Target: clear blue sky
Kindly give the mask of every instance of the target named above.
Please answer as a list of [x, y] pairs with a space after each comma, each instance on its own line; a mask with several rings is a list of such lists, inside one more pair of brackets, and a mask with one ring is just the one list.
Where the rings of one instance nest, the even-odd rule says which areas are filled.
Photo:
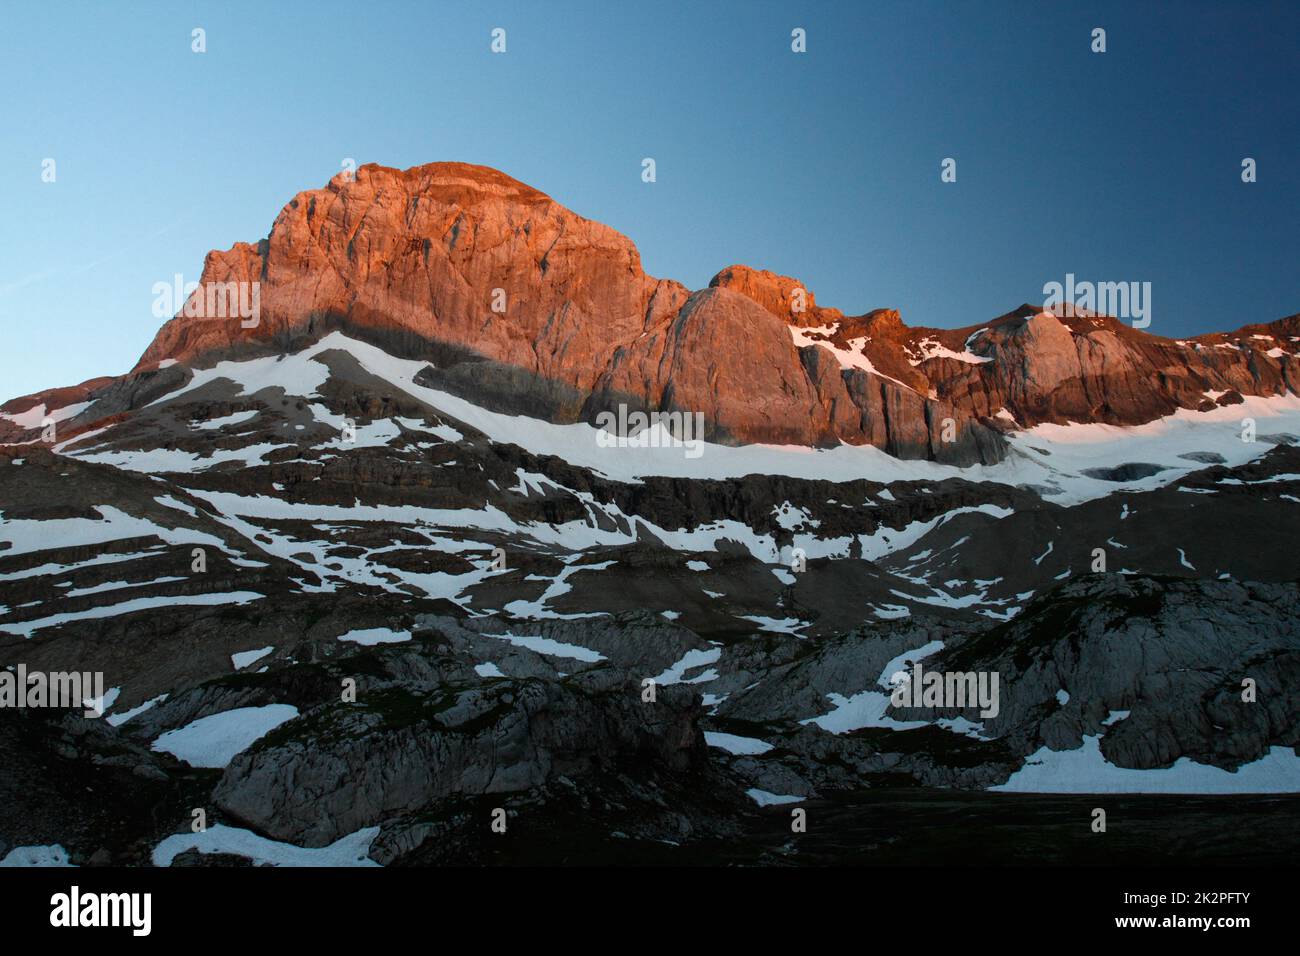
[[[197, 281], [206, 251], [264, 237], [280, 208], [299, 190], [322, 186], [347, 158], [402, 167], [443, 159], [493, 165], [632, 237], [649, 272], [701, 288], [718, 269], [737, 261], [799, 277], [826, 304], [854, 313], [891, 305], [911, 324], [955, 326], [979, 322], [1042, 296], [1042, 284], [1074, 272], [1080, 279], [1153, 282], [1151, 332], [1179, 336], [1275, 319], [1300, 309], [1300, 4], [949, 2], [487, 2], [14, 2], [0, 12], [0, 70], [4, 91], [0, 245], [0, 399], [131, 368], [160, 323], [151, 313], [153, 284], [179, 273]], [[958, 183], [940, 183], [940, 160], [958, 159]], [[1092, 27], [1107, 28], [1108, 53], [1090, 53]], [[808, 54], [790, 52], [790, 30], [807, 29]], [[506, 28], [508, 53], [491, 54], [489, 32]], [[1258, 183], [1240, 182], [1244, 156], [1258, 160]], [[656, 158], [658, 183], [642, 184], [640, 161]], [[206, 29], [208, 52], [191, 53], [191, 29]], [[57, 160], [57, 183], [41, 183], [41, 161]]]

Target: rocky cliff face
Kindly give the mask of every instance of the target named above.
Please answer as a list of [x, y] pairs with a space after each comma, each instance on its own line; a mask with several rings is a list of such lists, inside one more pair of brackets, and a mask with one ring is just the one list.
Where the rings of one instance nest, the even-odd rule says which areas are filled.
[[[609, 227], [574, 214], [545, 195], [495, 170], [458, 163], [436, 163], [403, 171], [371, 165], [293, 198], [276, 219], [267, 239], [207, 256], [201, 290], [259, 289], [256, 325], [239, 315], [180, 313], [162, 328], [131, 375], [111, 384], [98, 380], [73, 389], [79, 402], [104, 398], [73, 424], [78, 428], [133, 407], [152, 374], [173, 363], [202, 368], [228, 357], [291, 351], [338, 328], [397, 354], [433, 362], [429, 383], [498, 409], [561, 421], [588, 420], [623, 403], [632, 409], [701, 412], [709, 439], [729, 444], [874, 445], [902, 458], [928, 458], [958, 464], [996, 461], [1005, 451], [999, 434], [1013, 424], [1080, 421], [1132, 424], [1246, 395], [1271, 395], [1300, 387], [1300, 317], [1180, 342], [1147, 335], [1110, 318], [1051, 314], [1027, 305], [993, 321], [956, 330], [907, 327], [896, 311], [884, 309], [853, 316], [820, 306], [798, 280], [737, 265], [724, 269], [700, 292], [645, 275], [634, 243]], [[15, 420], [44, 399], [33, 396], [4, 405], [1, 440], [31, 437]]]

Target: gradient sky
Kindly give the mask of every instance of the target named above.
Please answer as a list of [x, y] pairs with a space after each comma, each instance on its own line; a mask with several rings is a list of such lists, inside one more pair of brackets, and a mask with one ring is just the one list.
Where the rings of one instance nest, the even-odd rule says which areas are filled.
[[[298, 191], [324, 185], [346, 159], [403, 167], [444, 159], [492, 165], [632, 237], [649, 273], [701, 288], [719, 268], [739, 262], [799, 277], [823, 304], [854, 313], [890, 305], [911, 325], [957, 326], [978, 323], [1042, 296], [1043, 283], [1066, 278], [1152, 282], [1152, 333], [1179, 336], [1275, 319], [1300, 309], [1300, 3], [1205, 3], [785, 2], [304, 2], [6, 2], [0, 17], [0, 76], [3, 80], [3, 223], [0, 227], [0, 399], [130, 369], [156, 332], [152, 286], [179, 273], [196, 282], [207, 250], [264, 237], [281, 207]], [[940, 183], [940, 160], [957, 158], [958, 183]], [[1107, 28], [1108, 53], [1090, 52], [1092, 27]], [[491, 54], [489, 32], [506, 28], [508, 53]], [[808, 53], [790, 52], [790, 30], [807, 29]], [[1259, 182], [1241, 183], [1240, 161], [1257, 159]], [[658, 182], [641, 182], [641, 158], [656, 158]], [[191, 53], [191, 29], [207, 30], [207, 53]], [[57, 183], [41, 183], [41, 161], [57, 160]]]

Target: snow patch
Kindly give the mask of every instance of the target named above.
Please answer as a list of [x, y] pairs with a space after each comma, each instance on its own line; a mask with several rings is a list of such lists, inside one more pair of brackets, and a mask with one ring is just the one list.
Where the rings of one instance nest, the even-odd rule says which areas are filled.
[[389, 628], [380, 627], [376, 628], [351, 630], [339, 636], [338, 641], [355, 643], [362, 646], [375, 646], [380, 644], [397, 643], [411, 640], [411, 635], [409, 631], [395, 631]]
[[232, 663], [236, 670], [241, 670], [266, 656], [274, 651], [274, 646], [268, 646], [260, 649], [238, 652], [231, 655]]
[[298, 708], [285, 704], [272, 704], [263, 706], [237, 708], [198, 719], [178, 729], [164, 733], [153, 742], [152, 750], [171, 754], [195, 767], [210, 768], [225, 768], [234, 757], [281, 724], [298, 716]]
[[1300, 793], [1300, 759], [1291, 748], [1275, 746], [1264, 756], [1233, 771], [1194, 762], [1182, 756], [1171, 767], [1159, 769], [1121, 768], [1107, 761], [1100, 750], [1100, 736], [1084, 736], [1082, 746], [1071, 751], [1054, 751], [1044, 746], [1028, 758], [1024, 767], [1012, 774], [1006, 783], [990, 788], [995, 791], [1038, 793], [1164, 793], [1179, 794], [1244, 793]]
[[704, 734], [706, 744], [726, 751], [734, 755], [759, 755], [770, 751], [774, 749], [773, 745], [759, 739], [718, 732], [709, 731]]
[[380, 831], [380, 827], [370, 827], [345, 836], [330, 845], [319, 848], [306, 848], [271, 840], [244, 829], [216, 823], [200, 833], [186, 832], [172, 835], [161, 841], [151, 855], [155, 866], [167, 868], [180, 853], [193, 849], [203, 854], [231, 854], [249, 859], [258, 865], [293, 867], [378, 867], [378, 863], [368, 857], [370, 845]]

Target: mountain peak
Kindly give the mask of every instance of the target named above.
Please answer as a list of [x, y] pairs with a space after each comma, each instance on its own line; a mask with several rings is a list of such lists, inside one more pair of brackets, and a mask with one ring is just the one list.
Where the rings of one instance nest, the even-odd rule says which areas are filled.
[[415, 194], [428, 193], [452, 196], [459, 192], [520, 202], [552, 202], [551, 197], [493, 167], [454, 161], [438, 161], [402, 169], [369, 162], [351, 172], [346, 170], [335, 175], [327, 188], [342, 191], [356, 186], [364, 189], [399, 183], [408, 191]]
[[427, 382], [489, 408], [559, 422], [589, 421], [620, 405], [701, 413], [710, 441], [832, 447], [842, 443], [875, 445], [900, 458], [931, 458], [958, 464], [996, 461], [1004, 452], [1005, 411], [1021, 426], [1078, 421], [1135, 424], [1206, 404], [1209, 393], [1271, 395], [1300, 389], [1300, 364], [1294, 339], [1277, 332], [1204, 337], [1184, 343], [1152, 336], [1104, 316], [1048, 314], [1028, 303], [998, 319], [958, 330], [908, 327], [894, 308], [849, 315], [822, 305], [800, 279], [738, 263], [718, 271], [703, 294], [645, 274], [634, 242], [609, 226], [579, 216], [543, 193], [494, 168], [440, 161], [403, 170], [369, 163], [288, 201], [265, 239], [209, 254], [192, 300], [162, 327], [132, 374], [137, 378], [167, 372], [151, 385], [128, 381], [86, 391], [87, 410], [76, 428], [133, 408], [136, 395], [223, 360], [298, 351], [337, 329], [400, 357], [430, 362]]

